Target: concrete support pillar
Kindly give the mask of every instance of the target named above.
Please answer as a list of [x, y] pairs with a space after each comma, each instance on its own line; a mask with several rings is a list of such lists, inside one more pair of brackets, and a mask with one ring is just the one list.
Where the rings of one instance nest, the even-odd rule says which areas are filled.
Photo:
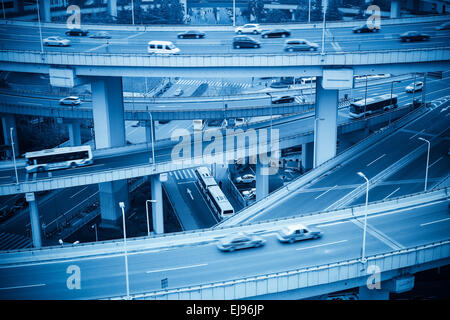
[[154, 233], [159, 234], [165, 233], [164, 232], [163, 206], [162, 190], [161, 179], [161, 174], [151, 175], [150, 183], [151, 185], [151, 198], [157, 202], [152, 203], [152, 215], [153, 229]]
[[96, 149], [123, 146], [126, 142], [123, 99], [122, 77], [95, 77], [91, 83], [95, 139], [95, 143]]
[[[95, 139], [95, 145], [97, 149], [124, 146], [126, 142], [123, 100], [122, 78], [118, 77], [95, 77], [91, 84], [92, 92]], [[119, 203], [124, 201], [126, 210], [129, 208], [128, 203], [128, 185], [126, 180], [100, 183], [99, 187], [100, 207], [103, 226], [114, 225], [119, 224], [122, 214]]]
[[269, 192], [269, 168], [270, 164], [263, 164], [258, 161], [256, 165], [256, 201], [258, 201], [262, 199], [267, 196], [268, 196]]
[[100, 209], [101, 211], [102, 227], [107, 227], [116, 226], [120, 224], [122, 217], [122, 212], [119, 206], [119, 202], [124, 202], [125, 206], [125, 210], [129, 210], [129, 204], [128, 187], [127, 180], [121, 180], [119, 181], [107, 182], [98, 184], [99, 188]]
[[40, 16], [41, 22], [51, 22], [51, 11], [50, 0], [39, 0], [39, 6]]
[[339, 97], [338, 94], [338, 90], [326, 90], [321, 86], [322, 78], [318, 76], [316, 84], [316, 98], [314, 131], [314, 167], [318, 166], [324, 162], [332, 158], [336, 155], [337, 129], [338, 101]]
[[390, 18], [399, 18], [400, 16], [400, 0], [392, 0], [391, 3]]
[[15, 13], [19, 13], [20, 14], [24, 12], [24, 0], [14, 0], [13, 4], [14, 6], [14, 11]]
[[26, 199], [29, 204], [29, 208], [30, 220], [31, 229], [33, 245], [34, 248], [41, 248], [42, 246], [41, 232], [41, 228], [37, 202], [35, 198], [35, 194], [33, 193], [27, 193], [26, 195]]
[[70, 146], [72, 147], [81, 145], [81, 139], [80, 120], [76, 119], [74, 119], [67, 123], [69, 134], [69, 138]]
[[[14, 145], [14, 149], [16, 157], [20, 156], [19, 155], [19, 143], [17, 133], [17, 129], [16, 125], [15, 116], [11, 114], [4, 114], [1, 119], [2, 123], [4, 142], [4, 144], [8, 146], [12, 146], [13, 143]], [[12, 158], [12, 149], [8, 149], [7, 152], [7, 157]], [[12, 135], [12, 140], [11, 137], [11, 128], [13, 128]]]
[[359, 289], [359, 299], [362, 300], [389, 300], [389, 297], [390, 291], [382, 288], [378, 289], [374, 288], [375, 289], [370, 289], [366, 286], [361, 286]]
[[314, 142], [312, 142], [308, 143], [302, 144], [302, 156], [301, 160], [302, 170], [304, 171], [309, 170], [313, 168], [313, 162], [314, 146]]
[[117, 16], [117, 0], [108, 0], [107, 4], [108, 12], [110, 16], [116, 18]]

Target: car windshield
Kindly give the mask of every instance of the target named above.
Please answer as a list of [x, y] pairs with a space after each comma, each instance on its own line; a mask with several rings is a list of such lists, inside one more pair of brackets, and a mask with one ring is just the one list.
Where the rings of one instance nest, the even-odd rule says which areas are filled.
[[172, 50], [176, 48], [175, 45], [171, 44], [166, 46], [168, 47], [167, 48]]

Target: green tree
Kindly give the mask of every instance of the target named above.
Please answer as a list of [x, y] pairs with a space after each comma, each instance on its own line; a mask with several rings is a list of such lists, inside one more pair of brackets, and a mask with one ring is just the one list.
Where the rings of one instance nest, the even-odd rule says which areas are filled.
[[262, 20], [264, 18], [265, 14], [264, 8], [264, 4], [262, 0], [250, 0], [248, 4], [248, 11], [249, 17], [247, 18], [251, 21], [252, 19], [250, 18], [254, 17], [255, 21], [258, 22]]

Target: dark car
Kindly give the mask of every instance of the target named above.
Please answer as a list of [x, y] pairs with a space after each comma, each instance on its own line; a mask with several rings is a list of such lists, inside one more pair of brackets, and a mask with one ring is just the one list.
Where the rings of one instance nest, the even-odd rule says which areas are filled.
[[181, 33], [180, 33], [176, 36], [180, 39], [196, 39], [205, 38], [206, 34], [203, 32], [202, 32], [195, 30], [191, 30]]
[[109, 39], [112, 37], [107, 33], [109, 32], [104, 31], [100, 31], [95, 33], [91, 35], [90, 34], [90, 38], [101, 39]]
[[305, 39], [291, 39], [285, 41], [285, 45], [284, 50], [289, 52], [300, 51], [317, 51], [319, 46], [315, 43], [313, 43]]
[[439, 31], [440, 30], [449, 30], [450, 28], [450, 22], [446, 22], [442, 24], [441, 25], [436, 27], [435, 29]]
[[380, 31], [380, 27], [375, 25], [371, 26], [369, 26], [366, 24], [364, 24], [364, 25], [353, 28], [353, 33], [365, 33], [376, 32]]
[[267, 30], [262, 32], [261, 37], [264, 38], [280, 38], [289, 37], [291, 34], [291, 32], [285, 29], [275, 29], [271, 30]]
[[270, 87], [273, 88], [289, 88], [289, 84], [288, 84], [284, 82], [274, 82], [270, 84]]
[[66, 35], [71, 36], [87, 36], [89, 32], [90, 31], [82, 29], [78, 29], [74, 28], [76, 29], [71, 29], [65, 32]]
[[290, 103], [293, 103], [295, 101], [295, 97], [291, 96], [281, 96], [283, 97], [275, 98], [272, 101], [273, 104]]
[[421, 41], [425, 41], [430, 39], [430, 36], [427, 34], [422, 33], [415, 31], [408, 31], [410, 32], [403, 33], [400, 37], [400, 38], [402, 42]]
[[237, 36], [233, 37], [233, 43], [232, 41], [233, 48], [237, 49], [242, 48], [259, 48], [261, 47], [260, 42], [251, 37], [247, 36]]

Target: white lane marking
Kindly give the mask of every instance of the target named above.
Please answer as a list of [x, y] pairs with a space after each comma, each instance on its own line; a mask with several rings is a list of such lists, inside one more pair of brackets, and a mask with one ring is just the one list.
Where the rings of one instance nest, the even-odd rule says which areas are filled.
[[448, 218], [446, 218], [430, 222], [426, 223], [420, 224], [421, 227], [424, 226], [436, 223], [442, 222], [450, 219], [450, 217]]
[[0, 179], [3, 179], [10, 178], [13, 176], [1, 176]]
[[400, 187], [397, 188], [397, 189], [392, 192], [383, 199], [384, 200], [388, 198], [398, 191], [399, 189], [400, 191]]
[[414, 135], [409, 138], [410, 139], [414, 138], [415, 137], [424, 131], [426, 130], [424, 129], [423, 129], [419, 132], [418, 132]]
[[[95, 165], [91, 165], [87, 167], [90, 168], [101, 166], [103, 166], [106, 164], [97, 164]], [[79, 167], [67, 169], [65, 170], [72, 170], [83, 169], [84, 167], [82, 166], [80, 167]]]
[[100, 45], [96, 47], [86, 50], [85, 52], [91, 52], [101, 48], [107, 46], [107, 44], [103, 44], [101, 45]]
[[330, 245], [341, 243], [348, 241], [349, 240], [339, 240], [341, 241], [337, 241], [329, 243], [322, 244], [308, 247], [300, 248], [294, 249], [298, 251], [302, 250], [305, 250], [318, 247]]
[[[85, 202], [100, 192], [98, 191], [97, 191], [91, 195], [87, 198], [80, 202], [76, 205], [70, 209], [68, 210], [64, 213], [61, 215], [63, 216], [74, 209], [78, 207]], [[60, 216], [59, 216], [52, 220], [51, 222], [47, 223], [47, 226], [55, 222]]]
[[382, 155], [365, 166], [367, 166], [367, 167], [371, 165], [385, 156], [387, 155], [385, 154]]
[[429, 164], [429, 168], [430, 168], [435, 164], [442, 159], [444, 158], [442, 156], [439, 158], [430, 165]]
[[10, 287], [0, 288], [0, 290], [6, 290], [17, 289], [33, 287], [44, 286], [47, 284], [34, 284], [32, 285], [28, 285], [18, 286]]
[[149, 273], [154, 273], [168, 271], [179, 270], [183, 269], [192, 268], [200, 267], [208, 265], [209, 264], [205, 263], [203, 264], [199, 264], [195, 265], [185, 266], [170, 268], [162, 269], [152, 270], [146, 271], [147, 275]]
[[70, 197], [70, 198], [74, 198], [74, 197], [82, 192], [88, 188], [89, 187], [86, 187], [82, 189], [71, 196]]
[[336, 188], [338, 185], [336, 185], [331, 188], [327, 190], [318, 196], [314, 198], [317, 199], [321, 197], [330, 191]]

